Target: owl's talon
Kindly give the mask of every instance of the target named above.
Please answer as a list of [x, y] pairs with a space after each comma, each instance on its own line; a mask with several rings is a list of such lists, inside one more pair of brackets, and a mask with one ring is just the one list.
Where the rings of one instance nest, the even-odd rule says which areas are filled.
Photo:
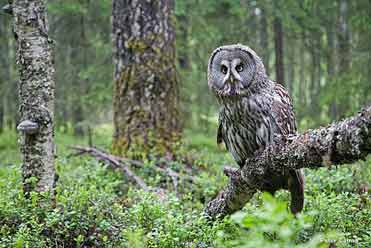
[[240, 176], [239, 169], [232, 167], [228, 166], [225, 166], [223, 171], [226, 176], [232, 179], [236, 179]]

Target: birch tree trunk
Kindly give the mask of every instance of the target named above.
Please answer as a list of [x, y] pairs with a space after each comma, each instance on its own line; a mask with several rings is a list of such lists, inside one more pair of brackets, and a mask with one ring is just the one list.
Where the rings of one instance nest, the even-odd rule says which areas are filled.
[[22, 170], [24, 189], [25, 194], [28, 195], [31, 191], [42, 192], [53, 192], [55, 180], [54, 155], [55, 151], [54, 146], [54, 132], [53, 127], [54, 105], [54, 68], [51, 51], [51, 41], [48, 36], [48, 26], [46, 12], [46, 0], [14, 0], [13, 5], [14, 29], [14, 34], [17, 46], [17, 61], [20, 77], [19, 91], [20, 105], [20, 123], [17, 128], [20, 134], [20, 147], [23, 159]]
[[160, 152], [170, 151], [172, 145], [179, 135], [180, 131], [178, 108], [178, 87], [175, 66], [175, 35], [172, 21], [174, 4], [173, 0], [148, 1], [144, 0], [113, 0], [113, 36], [115, 65], [114, 82], [114, 94], [113, 105], [114, 113], [114, 133], [113, 148], [115, 153], [124, 153], [137, 150], [146, 153], [155, 148]]

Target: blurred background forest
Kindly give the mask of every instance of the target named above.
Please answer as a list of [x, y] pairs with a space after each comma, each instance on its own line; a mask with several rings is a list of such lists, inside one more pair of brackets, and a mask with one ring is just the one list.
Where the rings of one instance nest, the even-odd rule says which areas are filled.
[[[280, 191], [273, 197], [267, 194], [256, 194], [243, 210], [229, 217], [210, 224], [203, 214], [204, 207], [229, 180], [223, 173], [223, 166], [235, 164], [224, 148], [217, 148], [216, 139], [218, 105], [207, 85], [207, 63], [211, 52], [218, 46], [234, 43], [241, 43], [254, 49], [263, 60], [270, 78], [284, 84], [293, 99], [298, 125], [301, 131], [331, 122], [352, 115], [371, 102], [371, 5], [369, 0], [255, 0], [175, 0], [174, 10], [169, 12], [175, 27], [176, 47], [176, 68], [177, 80], [163, 80], [179, 86], [180, 112], [178, 122], [183, 124], [182, 142], [176, 144], [176, 155], [172, 157], [138, 156], [135, 161], [123, 159], [121, 163], [131, 169], [144, 183], [138, 187], [126, 174], [90, 157], [71, 156], [70, 144], [93, 145], [113, 153], [115, 70], [116, 43], [113, 34], [112, 2], [121, 3], [134, 2], [123, 0], [48, 0], [49, 36], [53, 39], [56, 93], [55, 112], [55, 142], [57, 146], [56, 170], [59, 179], [56, 184], [55, 206], [37, 206], [38, 195], [32, 193], [28, 199], [23, 195], [22, 167], [16, 128], [19, 121], [18, 110], [18, 95], [19, 73], [16, 63], [16, 44], [12, 31], [12, 17], [1, 12], [0, 17], [0, 247], [154, 247], [158, 248], [209, 247], [371, 247], [371, 159], [344, 166], [305, 171], [305, 209], [297, 218], [286, 210], [290, 197], [287, 191]], [[4, 6], [9, 0], [0, 0], [0, 6]], [[131, 107], [122, 103], [122, 109]]]
[[[207, 62], [208, 57], [214, 48], [223, 44], [240, 43], [251, 46], [263, 59], [271, 79], [277, 79], [277, 70], [282, 71], [284, 83], [293, 99], [300, 128], [314, 127], [348, 115], [371, 101], [370, 40], [370, 5], [368, 0], [346, 1], [285, 1], [222, 1], [177, 0], [175, 6], [177, 69], [179, 75], [182, 118], [186, 127], [202, 131], [215, 132], [217, 109], [216, 101], [208, 89], [206, 80]], [[112, 101], [113, 69], [111, 31], [111, 1], [107, 0], [96, 1], [84, 0], [54, 0], [49, 2], [49, 20], [51, 36], [55, 41], [56, 87], [56, 125], [58, 129], [72, 132], [77, 135], [82, 135], [86, 130], [87, 124], [93, 125], [112, 122]], [[15, 67], [14, 40], [11, 33], [10, 19], [2, 15], [0, 26], [0, 53], [1, 57], [0, 78], [0, 131], [6, 127], [14, 129], [17, 122], [17, 71]]]

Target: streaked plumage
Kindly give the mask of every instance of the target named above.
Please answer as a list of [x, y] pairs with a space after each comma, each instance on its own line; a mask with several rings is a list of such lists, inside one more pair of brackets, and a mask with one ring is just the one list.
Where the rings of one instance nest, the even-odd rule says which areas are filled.
[[[217, 48], [210, 57], [208, 68], [208, 83], [210, 88], [215, 94], [220, 105], [219, 118], [219, 126], [217, 136], [217, 143], [224, 142], [228, 150], [232, 155], [236, 162], [242, 167], [247, 158], [254, 156], [255, 153], [264, 149], [268, 144], [272, 142], [274, 134], [288, 135], [296, 132], [296, 126], [294, 113], [290, 98], [283, 86], [272, 81], [267, 77], [263, 63], [253, 50], [248, 47], [240, 45], [230, 45]], [[284, 188], [290, 190], [292, 197], [291, 210], [294, 214], [302, 210], [304, 198], [304, 183], [303, 176], [300, 170], [291, 170], [278, 175], [274, 174], [269, 175], [262, 189], [273, 194], [276, 190]]]

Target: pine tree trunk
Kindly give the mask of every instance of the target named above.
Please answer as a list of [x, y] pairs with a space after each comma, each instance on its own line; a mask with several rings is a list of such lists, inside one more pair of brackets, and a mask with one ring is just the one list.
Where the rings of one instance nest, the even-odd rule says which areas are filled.
[[114, 133], [113, 148], [116, 153], [138, 150], [147, 154], [154, 147], [160, 152], [169, 151], [180, 133], [180, 127], [178, 109], [178, 87], [175, 66], [175, 40], [174, 29], [172, 21], [174, 4], [172, 0], [147, 1], [143, 0], [113, 0], [113, 36], [115, 65], [113, 110], [114, 108]]
[[340, 3], [339, 29], [338, 35], [339, 53], [340, 54], [339, 59], [339, 68], [340, 72], [342, 72], [346, 73], [350, 68], [351, 58], [350, 54], [351, 50], [350, 41], [350, 32], [348, 22], [349, 8], [348, 4], [348, 0], [341, 0]]
[[[301, 109], [305, 109], [307, 104], [307, 95], [306, 97], [307, 84], [305, 74], [305, 55], [304, 34], [301, 43], [301, 51], [299, 54], [299, 76], [300, 80], [299, 87], [299, 94], [298, 92], [300, 107], [301, 105]], [[302, 117], [305, 115], [300, 112], [300, 116]]]
[[[348, 23], [349, 15], [349, 11], [348, 0], [341, 0], [339, 7], [339, 16], [337, 38], [338, 36], [338, 56], [339, 54], [338, 63], [338, 68], [340, 79], [344, 81], [349, 80], [346, 78], [349, 74], [351, 63], [351, 58], [350, 29]], [[349, 101], [349, 97], [343, 93], [338, 102], [338, 111], [339, 117], [344, 116], [347, 110], [347, 106]]]
[[294, 40], [289, 41], [291, 42], [286, 42], [287, 45], [288, 43], [287, 55], [288, 63], [287, 70], [287, 74], [286, 87], [288, 91], [292, 98], [294, 98], [294, 85], [295, 75], [296, 59], [296, 55], [295, 51], [296, 45], [296, 41]]
[[[88, 66], [88, 59], [87, 55], [88, 45], [88, 39], [86, 35], [86, 18], [84, 14], [79, 15], [79, 35], [80, 39], [78, 41], [78, 47], [80, 48], [80, 52], [75, 53], [76, 57], [80, 59], [81, 67], [79, 68], [78, 75], [82, 71], [82, 76], [76, 75], [78, 82], [77, 91], [78, 89], [79, 94], [75, 95], [73, 112], [72, 114], [74, 126], [73, 128], [75, 136], [85, 136], [85, 126], [84, 122], [85, 118], [85, 111], [84, 105], [85, 105], [80, 96], [88, 93], [89, 80], [86, 75], [86, 71]], [[88, 10], [89, 5], [89, 1], [85, 1], [84, 4]]]
[[4, 107], [3, 103], [4, 105], [4, 101], [2, 98], [0, 101], [1, 101], [0, 104], [0, 134], [3, 133], [4, 127]]
[[[366, 105], [367, 104], [371, 105], [371, 90], [369, 86], [368, 89], [364, 91], [363, 103]], [[368, 65], [371, 65], [371, 42], [368, 42]], [[368, 70], [367, 77], [368, 81], [367, 81], [370, 85], [371, 79], [371, 71], [369, 68]], [[369, 4], [369, 12], [368, 10], [369, 15], [368, 16], [368, 20], [371, 20], [371, 4]]]
[[311, 46], [311, 56], [312, 60], [311, 77], [311, 87], [310, 92], [311, 112], [313, 117], [317, 122], [319, 119], [320, 115], [319, 98], [320, 90], [321, 70], [320, 66], [321, 62], [320, 58], [321, 50], [321, 35], [318, 31], [314, 31], [312, 35]]
[[[332, 25], [328, 25], [327, 30], [327, 45], [328, 49], [327, 60], [327, 77], [328, 83], [334, 87], [334, 91], [336, 91], [335, 78], [335, 34]], [[337, 118], [337, 109], [336, 94], [334, 94], [333, 99], [330, 104], [329, 111], [330, 116], [331, 120], [336, 120]]]
[[55, 151], [54, 146], [54, 132], [53, 127], [54, 105], [54, 67], [52, 59], [50, 40], [48, 36], [48, 27], [46, 13], [46, 1], [42, 0], [36, 0], [32, 1], [24, 0], [16, 0], [13, 2], [14, 22], [14, 33], [17, 44], [17, 63], [19, 67], [20, 81], [19, 89], [20, 105], [20, 115], [21, 121], [17, 128], [19, 130], [21, 138], [20, 146], [23, 159], [22, 169], [24, 188], [26, 196], [32, 191], [53, 193], [55, 179], [54, 156]]
[[269, 45], [268, 42], [269, 38], [268, 37], [268, 24], [267, 17], [264, 10], [262, 8], [261, 12], [260, 27], [260, 42], [262, 49], [262, 57], [263, 61], [266, 71], [267, 75], [269, 75], [270, 69], [269, 63], [270, 59]]
[[73, 108], [72, 112], [73, 124], [73, 134], [76, 136], [80, 136], [78, 137], [84, 136], [84, 131], [83, 124], [84, 118], [83, 114], [83, 110], [81, 101], [78, 96], [75, 96], [74, 106], [71, 108]]
[[180, 68], [185, 69], [190, 69], [189, 52], [189, 43], [188, 39], [189, 33], [188, 35], [189, 23], [189, 17], [186, 15], [180, 15], [176, 18], [179, 24], [179, 30], [180, 42], [182, 42], [183, 43], [179, 46], [184, 48], [179, 50], [178, 51], [178, 61]]
[[[18, 97], [14, 97], [16, 92], [18, 92], [18, 87], [17, 83], [19, 80], [18, 69], [14, 63], [10, 63], [8, 66], [8, 74], [9, 78], [5, 100], [6, 100], [5, 108], [5, 114], [6, 124], [8, 128], [15, 131], [20, 119], [20, 111], [19, 113], [20, 100]], [[8, 39], [8, 60], [13, 62], [16, 58], [17, 51], [14, 49], [9, 49], [15, 47], [16, 47], [16, 40], [12, 39]], [[10, 26], [10, 31], [12, 28]]]
[[284, 84], [284, 65], [283, 38], [283, 29], [281, 20], [277, 17], [275, 17], [273, 25], [274, 30], [275, 50], [275, 57], [276, 77], [276, 81], [281, 84]]
[[4, 117], [5, 105], [4, 107], [5, 101], [5, 89], [7, 81], [6, 74], [7, 69], [9, 62], [7, 56], [8, 52], [7, 41], [6, 43], [8, 37], [7, 30], [7, 23], [1, 21], [0, 26], [0, 37], [1, 41], [0, 46], [0, 135], [3, 131], [4, 127]]
[[250, 46], [255, 49], [258, 49], [260, 45], [259, 42], [260, 41], [256, 38], [259, 36], [258, 22], [258, 20], [259, 22], [257, 13], [256, 15], [257, 9], [256, 5], [255, 7], [249, 6], [249, 4], [248, 3], [246, 7], [245, 5], [246, 11], [246, 18], [247, 16], [245, 23], [246, 27], [255, 27], [253, 28], [248, 28], [246, 34], [245, 33], [246, 38], [245, 38], [248, 42], [249, 46]]

